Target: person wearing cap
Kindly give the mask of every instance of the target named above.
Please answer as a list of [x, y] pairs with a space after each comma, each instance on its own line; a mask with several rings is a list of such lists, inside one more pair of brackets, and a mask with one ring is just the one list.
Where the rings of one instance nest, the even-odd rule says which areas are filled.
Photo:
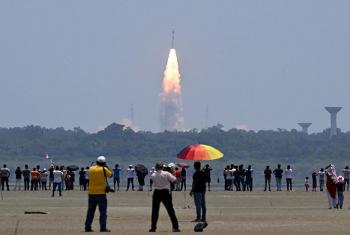
[[134, 191], [134, 184], [135, 170], [132, 165], [129, 165], [129, 168], [127, 170], [127, 187], [126, 191], [128, 191], [130, 186], [130, 183], [132, 187], [132, 191]]
[[91, 232], [93, 231], [91, 226], [92, 224], [95, 212], [97, 206], [99, 207], [100, 217], [100, 232], [110, 232], [106, 225], [107, 223], [107, 202], [106, 191], [107, 177], [112, 177], [112, 173], [106, 164], [106, 158], [103, 156], [99, 156], [96, 161], [96, 165], [90, 167], [88, 172], [89, 178], [88, 201], [88, 209], [85, 224], [85, 232]]
[[170, 183], [174, 183], [176, 181], [176, 177], [172, 174], [166, 171], [163, 171], [163, 165], [158, 162], [155, 166], [155, 172], [150, 176], [153, 182], [154, 194], [153, 192], [152, 205], [151, 230], [150, 228], [149, 232], [155, 232], [157, 227], [157, 223], [159, 215], [160, 203], [162, 202], [164, 205], [171, 220], [172, 224], [172, 232], [180, 232], [178, 222], [173, 205], [171, 192], [169, 190]]
[[40, 182], [41, 180], [40, 184], [41, 190], [45, 190], [46, 192], [47, 188], [47, 179], [49, 174], [48, 173], [45, 167], [42, 172], [40, 174]]

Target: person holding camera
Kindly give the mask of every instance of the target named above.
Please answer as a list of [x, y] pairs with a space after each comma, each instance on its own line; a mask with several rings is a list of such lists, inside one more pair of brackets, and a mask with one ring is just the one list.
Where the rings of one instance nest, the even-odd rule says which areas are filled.
[[157, 163], [155, 167], [156, 172], [152, 173], [151, 178], [153, 182], [153, 186], [154, 190], [152, 202], [152, 211], [151, 228], [148, 232], [155, 232], [159, 215], [160, 203], [163, 203], [167, 211], [172, 223], [172, 232], [180, 232], [177, 217], [176, 219], [175, 211], [173, 207], [171, 191], [169, 189], [170, 183], [174, 183], [176, 181], [176, 177], [172, 174], [167, 171], [163, 171], [163, 164]]
[[108, 187], [107, 177], [112, 177], [112, 173], [106, 164], [106, 158], [103, 156], [99, 156], [96, 161], [96, 165], [90, 167], [88, 172], [89, 178], [88, 203], [88, 209], [85, 224], [85, 232], [91, 232], [93, 231], [91, 227], [93, 220], [95, 212], [97, 206], [99, 207], [100, 217], [100, 232], [111, 232], [106, 226], [107, 222], [107, 203], [106, 190], [108, 193], [109, 185]]

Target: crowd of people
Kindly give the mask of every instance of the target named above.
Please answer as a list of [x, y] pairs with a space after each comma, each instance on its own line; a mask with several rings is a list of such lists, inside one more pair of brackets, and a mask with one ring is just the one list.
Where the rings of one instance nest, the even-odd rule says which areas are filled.
[[[108, 168], [105, 156], [99, 156], [96, 162], [86, 167], [67, 167], [51, 164], [48, 170], [37, 165], [30, 170], [27, 163], [22, 170], [19, 166], [14, 172], [15, 177], [14, 190], [20, 190], [23, 181], [25, 191], [52, 190], [52, 198], [57, 190], [61, 197], [63, 190], [74, 190], [75, 170], [79, 175], [79, 186], [81, 191], [88, 190], [88, 207], [85, 224], [85, 232], [91, 232], [93, 219], [96, 208], [99, 207], [100, 215], [100, 232], [110, 232], [107, 226], [107, 202], [106, 193], [120, 190], [120, 179], [122, 170], [117, 163], [113, 169]], [[164, 205], [172, 222], [173, 232], [180, 232], [179, 225], [173, 205], [171, 191], [177, 191], [186, 190], [186, 169], [188, 165], [176, 165], [172, 163], [165, 165], [158, 163], [150, 171], [143, 169], [135, 169], [132, 164], [125, 170], [127, 182], [126, 191], [134, 189], [134, 178], [137, 177], [139, 184], [138, 191], [142, 191], [145, 184], [145, 177], [149, 174], [150, 186], [149, 190], [153, 191], [151, 225], [149, 232], [156, 232], [159, 214], [160, 202]], [[350, 171], [347, 165], [342, 171], [342, 175], [337, 175], [335, 166], [331, 164], [312, 173], [312, 191], [316, 192], [318, 187], [321, 192], [326, 187], [329, 209], [342, 209], [344, 202], [344, 191], [349, 189], [349, 181]], [[193, 198], [196, 209], [196, 218], [191, 222], [197, 222], [195, 229], [201, 231], [207, 226], [206, 219], [206, 203], [205, 196], [206, 190], [210, 191], [211, 175], [212, 168], [207, 164], [202, 168], [200, 162], [194, 162], [194, 169], [190, 194]], [[224, 190], [253, 191], [253, 175], [254, 171], [250, 165], [245, 169], [243, 164], [239, 165], [232, 164], [225, 167], [223, 174], [225, 182]], [[280, 164], [273, 170], [267, 165], [263, 173], [265, 186], [263, 191], [271, 191], [271, 177], [275, 176], [276, 186], [276, 191], [282, 191], [282, 179], [285, 178], [287, 191], [293, 191], [293, 170], [289, 164], [284, 170]], [[10, 191], [9, 182], [11, 171], [5, 163], [0, 170], [1, 189]], [[305, 190], [309, 191], [309, 177], [305, 176]], [[113, 191], [108, 182], [109, 177], [113, 178]]]

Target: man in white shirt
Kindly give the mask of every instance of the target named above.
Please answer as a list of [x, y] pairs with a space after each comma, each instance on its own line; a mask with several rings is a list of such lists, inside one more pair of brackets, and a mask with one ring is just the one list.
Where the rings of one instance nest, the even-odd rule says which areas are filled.
[[176, 217], [172, 202], [172, 198], [170, 190], [169, 191], [170, 183], [176, 182], [176, 177], [172, 174], [166, 171], [163, 171], [163, 164], [157, 163], [155, 166], [156, 171], [150, 176], [153, 182], [153, 186], [154, 190], [152, 204], [152, 215], [151, 228], [148, 232], [155, 232], [158, 219], [159, 215], [160, 203], [163, 203], [167, 211], [172, 223], [172, 232], [180, 232], [177, 218]]
[[132, 191], [134, 191], [134, 183], [135, 171], [132, 165], [129, 165], [129, 168], [127, 170], [127, 187], [126, 191], [130, 190], [129, 189], [130, 183], [132, 186]]
[[53, 184], [52, 197], [54, 197], [54, 194], [57, 187], [58, 187], [59, 195], [60, 196], [62, 196], [62, 187], [63, 175], [62, 171], [60, 171], [58, 166], [56, 166], [54, 172], [53, 170], [54, 179]]
[[292, 174], [293, 172], [289, 164], [287, 167], [287, 168], [284, 173], [286, 178], [287, 190], [288, 191], [292, 191]]

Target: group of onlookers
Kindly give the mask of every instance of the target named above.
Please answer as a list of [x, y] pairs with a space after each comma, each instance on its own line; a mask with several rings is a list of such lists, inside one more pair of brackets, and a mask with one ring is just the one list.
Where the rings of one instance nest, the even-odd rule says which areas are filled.
[[252, 191], [253, 189], [253, 170], [250, 165], [249, 165], [247, 169], [244, 168], [243, 164], [239, 165], [230, 164], [232, 165], [227, 165], [223, 172], [225, 184], [224, 186], [225, 190], [233, 191], [235, 186], [235, 191]]
[[[70, 169], [67, 169], [63, 166], [56, 166], [52, 164], [51, 165], [48, 170], [46, 168], [40, 169], [40, 164], [30, 170], [28, 165], [26, 163], [24, 169], [22, 169], [18, 166], [15, 171], [15, 179], [14, 190], [21, 190], [23, 181], [24, 189], [25, 191], [50, 190], [54, 187], [55, 179], [55, 171], [60, 171], [62, 174], [62, 179], [60, 183], [60, 188], [63, 190], [74, 190], [75, 175], [74, 171]], [[2, 191], [6, 185], [7, 191], [10, 191], [9, 183], [9, 179], [11, 175], [10, 169], [4, 164], [0, 170], [1, 182]], [[87, 172], [89, 167], [80, 169], [82, 170], [79, 173], [79, 181], [81, 190], [86, 190], [88, 183], [88, 176]]]

